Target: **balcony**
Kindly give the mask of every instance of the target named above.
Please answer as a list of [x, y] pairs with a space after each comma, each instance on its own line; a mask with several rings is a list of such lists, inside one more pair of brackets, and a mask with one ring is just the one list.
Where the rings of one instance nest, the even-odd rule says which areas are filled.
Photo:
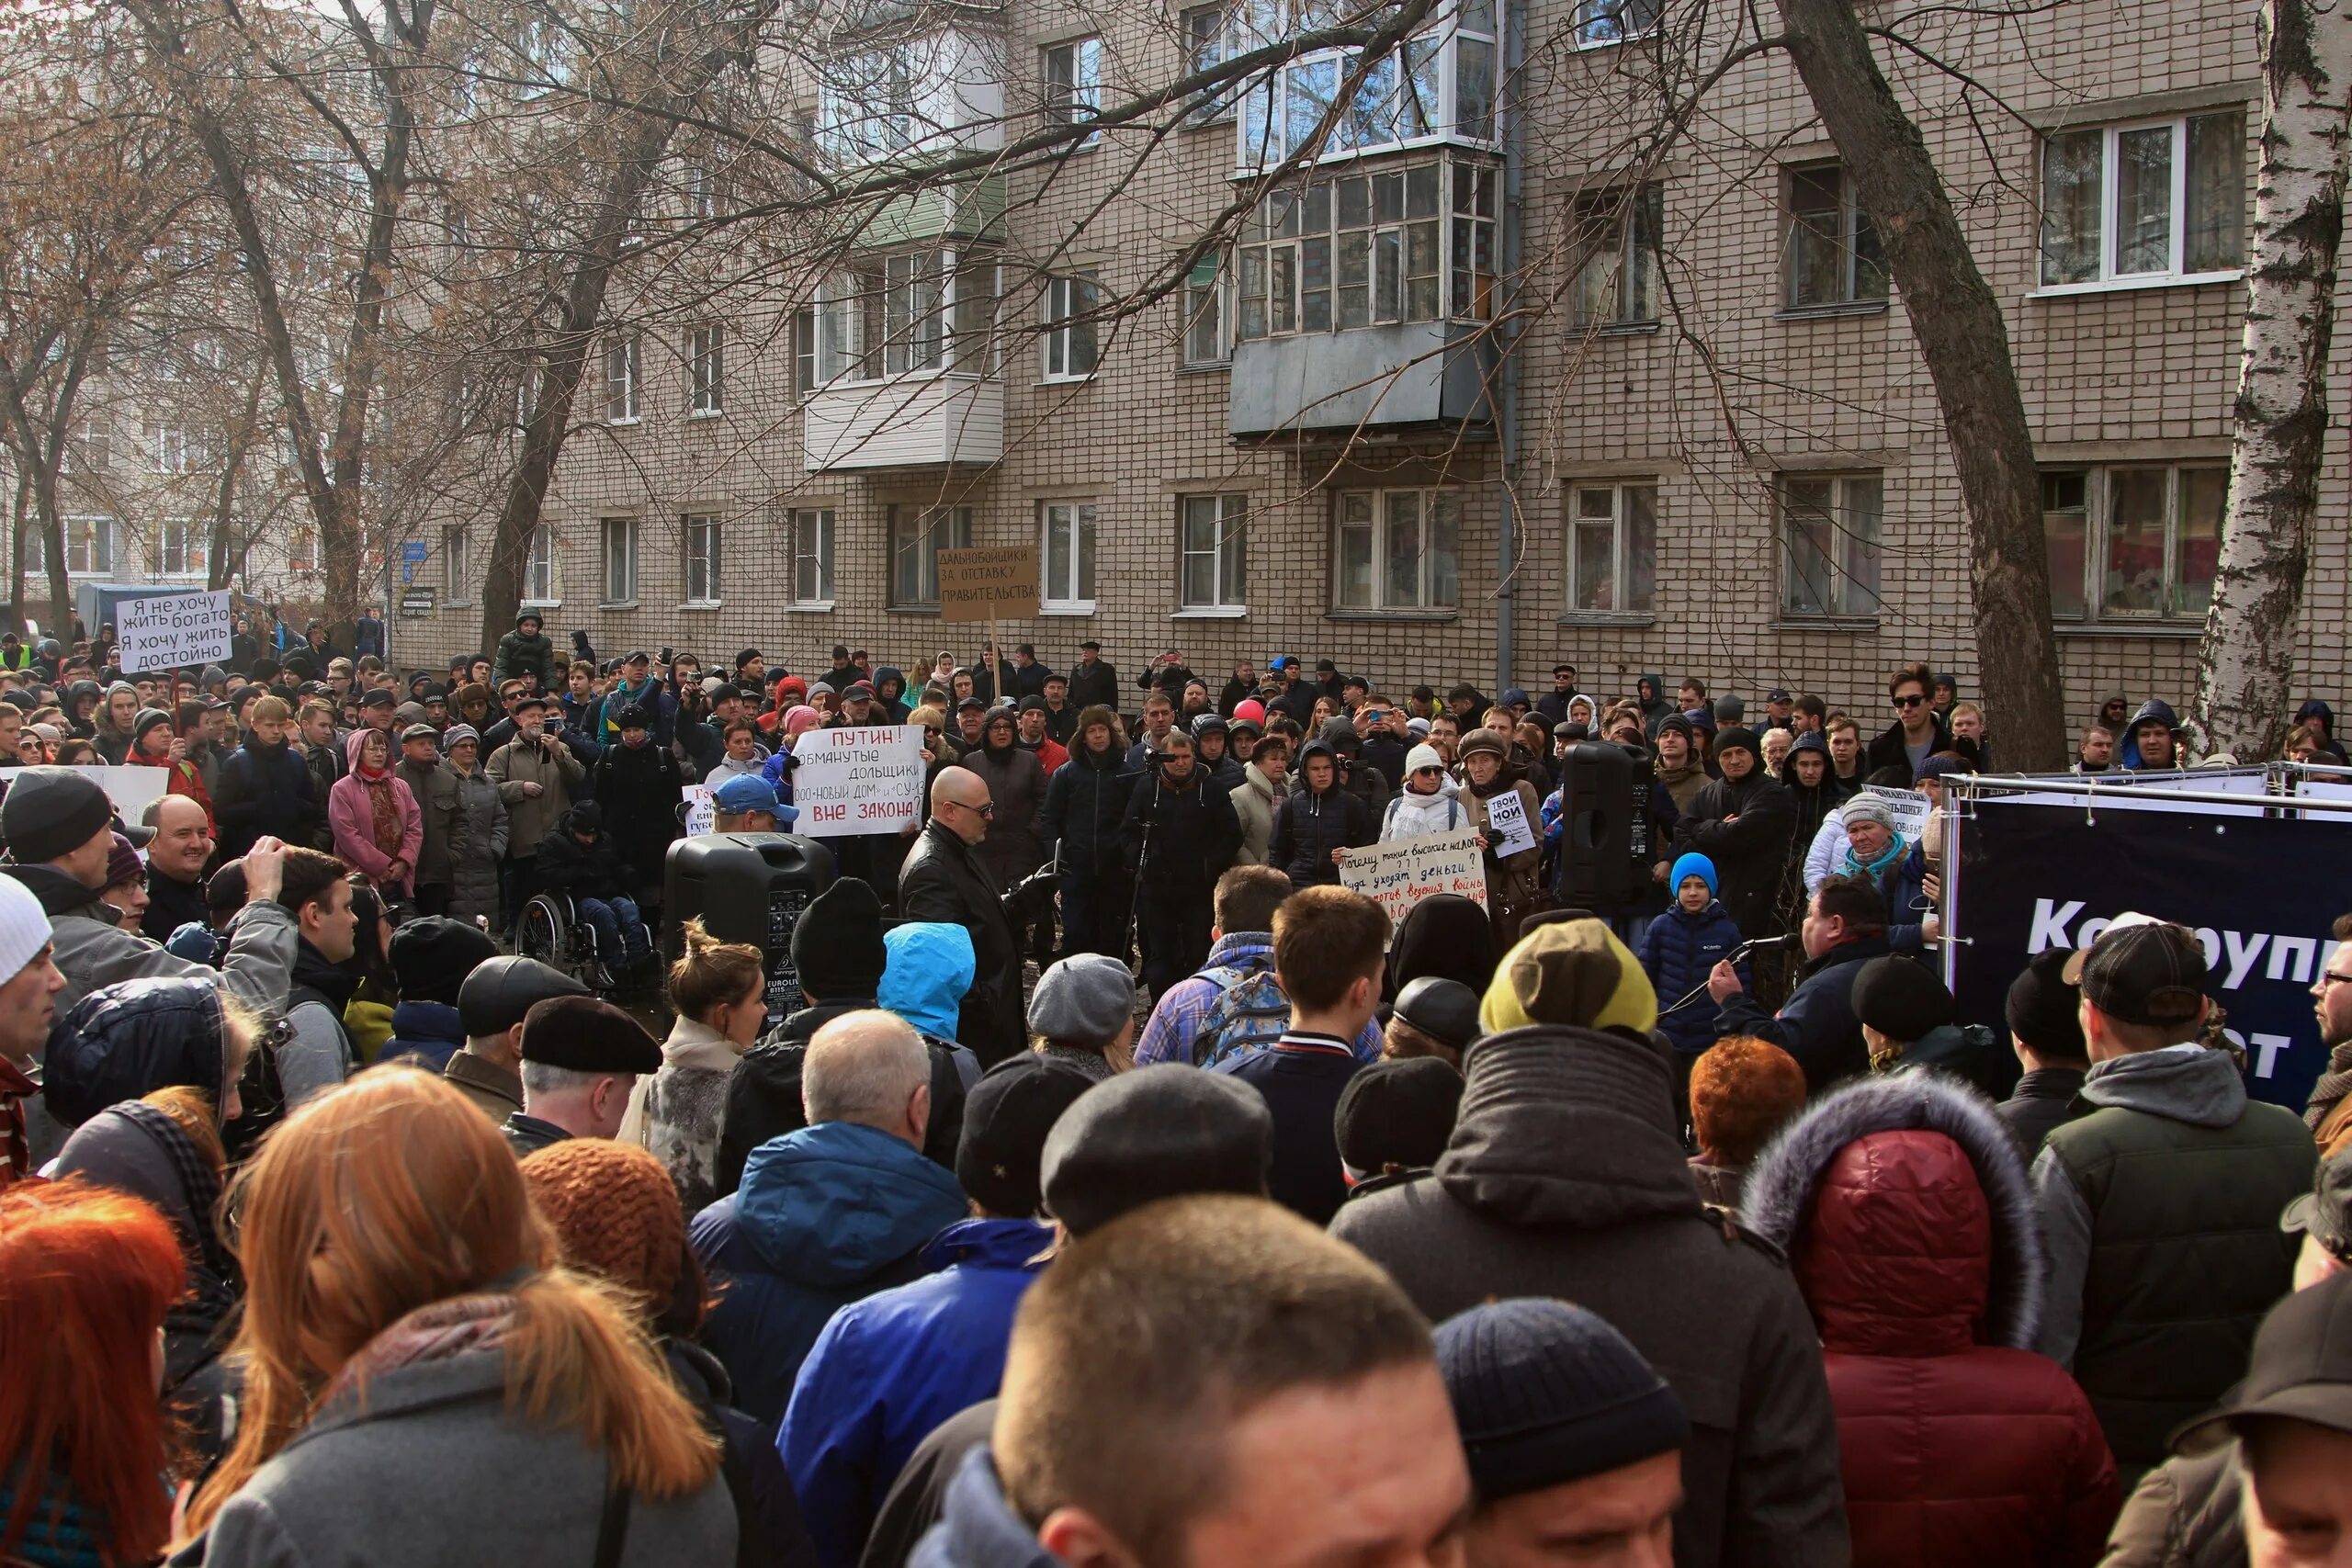
[[1442, 426], [1492, 429], [1495, 418], [1489, 392], [1495, 363], [1491, 327], [1478, 322], [1435, 321], [1250, 339], [1234, 345], [1228, 427], [1235, 437], [1256, 437], [1293, 432], [1373, 432]]
[[954, 372], [870, 382], [829, 385], [817, 391], [804, 405], [804, 458], [809, 473], [953, 466], [981, 467], [997, 463], [1004, 455], [1004, 389], [1000, 379]]

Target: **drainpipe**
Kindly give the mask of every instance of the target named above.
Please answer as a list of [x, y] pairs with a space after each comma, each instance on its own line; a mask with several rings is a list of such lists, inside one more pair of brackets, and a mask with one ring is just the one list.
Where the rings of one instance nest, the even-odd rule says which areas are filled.
[[[1517, 453], [1520, 367], [1515, 350], [1521, 328], [1512, 321], [1498, 344], [1498, 547], [1496, 607], [1496, 693], [1510, 687], [1515, 659], [1515, 581], [1513, 573], [1520, 525], [1510, 479]], [[1521, 78], [1523, 61], [1522, 6], [1514, 0], [1498, 0], [1503, 36], [1502, 62], [1498, 85], [1498, 107], [1506, 115], [1501, 211], [1499, 215], [1498, 274], [1509, 293], [1499, 290], [1506, 313], [1515, 294], [1521, 251], [1521, 110], [1514, 87]]]

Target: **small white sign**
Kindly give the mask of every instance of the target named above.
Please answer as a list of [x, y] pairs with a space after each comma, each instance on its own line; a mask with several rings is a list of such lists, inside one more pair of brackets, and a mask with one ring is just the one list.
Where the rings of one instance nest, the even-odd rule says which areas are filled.
[[230, 593], [225, 591], [127, 598], [118, 602], [115, 612], [119, 644], [118, 663], [124, 671], [135, 673], [192, 668], [227, 661], [231, 655]]
[[1931, 807], [1928, 798], [1923, 792], [1888, 788], [1871, 787], [1863, 792], [1884, 802], [1889, 809], [1894, 831], [1908, 844], [1917, 842], [1924, 832]]
[[925, 735], [921, 726], [833, 726], [805, 730], [791, 745], [797, 762], [792, 773], [793, 805], [799, 813], [794, 831], [808, 837], [895, 833], [920, 821], [925, 769], [921, 754]]
[[85, 768], [101, 786], [125, 824], [139, 825], [141, 814], [148, 804], [166, 793], [172, 772], [169, 768], [129, 765], [121, 766], [99, 765]]
[[707, 835], [714, 832], [715, 810], [711, 790], [707, 785], [697, 784], [682, 786], [682, 798], [687, 807], [683, 825], [688, 836]]
[[1527, 818], [1523, 800], [1515, 788], [1498, 792], [1486, 802], [1489, 831], [1496, 841], [1495, 852], [1499, 857], [1521, 853], [1537, 847], [1537, 842]]

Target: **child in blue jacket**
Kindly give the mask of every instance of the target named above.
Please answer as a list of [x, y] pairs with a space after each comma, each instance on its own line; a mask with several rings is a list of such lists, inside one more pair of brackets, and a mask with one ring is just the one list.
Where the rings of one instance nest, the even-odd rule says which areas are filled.
[[[1672, 905], [1650, 923], [1640, 942], [1638, 955], [1657, 994], [1662, 1010], [1657, 1026], [1684, 1056], [1694, 1056], [1713, 1045], [1718, 1037], [1716, 1004], [1703, 991], [1683, 1007], [1673, 1005], [1691, 991], [1703, 987], [1713, 965], [1729, 955], [1743, 939], [1736, 923], [1716, 897], [1719, 885], [1716, 869], [1708, 856], [1693, 852], [1681, 855], [1671, 866], [1668, 884], [1676, 891]], [[1736, 965], [1744, 986], [1752, 984], [1745, 958]]]

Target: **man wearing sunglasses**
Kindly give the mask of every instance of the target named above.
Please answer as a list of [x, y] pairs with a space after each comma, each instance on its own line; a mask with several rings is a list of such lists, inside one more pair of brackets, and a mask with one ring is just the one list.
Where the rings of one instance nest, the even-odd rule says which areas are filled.
[[977, 975], [960, 1005], [956, 1040], [973, 1050], [984, 1067], [1017, 1053], [1023, 1046], [1021, 958], [1010, 901], [1023, 900], [1032, 884], [1005, 894], [977, 852], [996, 812], [988, 781], [978, 773], [959, 765], [938, 771], [930, 787], [931, 817], [907, 857], [899, 877], [899, 911], [903, 920], [958, 924], [971, 934]]
[[1931, 754], [1947, 750], [1957, 750], [1973, 764], [1977, 761], [1974, 743], [1956, 740], [1930, 704], [1932, 675], [1926, 664], [1914, 662], [1901, 667], [1890, 678], [1888, 693], [1894, 721], [1869, 745], [1863, 773], [1900, 763], [1916, 779], [1921, 765]]

